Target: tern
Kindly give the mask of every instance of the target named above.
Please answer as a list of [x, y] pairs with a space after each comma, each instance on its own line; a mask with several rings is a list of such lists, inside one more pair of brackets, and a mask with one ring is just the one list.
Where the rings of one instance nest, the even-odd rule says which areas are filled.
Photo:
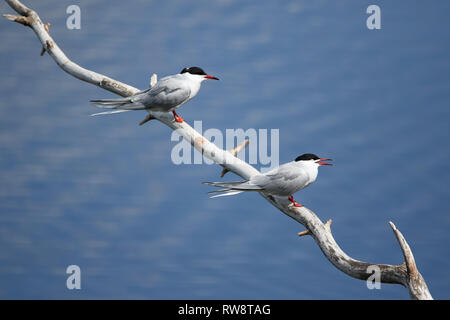
[[[195, 97], [199, 90], [203, 81], [208, 79], [219, 80], [218, 78], [207, 74], [200, 67], [192, 67], [188, 68], [184, 68], [180, 73], [162, 78], [152, 87], [146, 90], [137, 93], [129, 97], [118, 99], [109, 99], [91, 100], [90, 102], [99, 108], [114, 109], [110, 111], [93, 114], [98, 115], [118, 113], [134, 110], [141, 110], [167, 112], [172, 112], [176, 122], [181, 122], [185, 121], [175, 112], [175, 109], [186, 103]], [[142, 124], [151, 119], [148, 117], [139, 124]]]
[[307, 187], [316, 180], [318, 173], [318, 167], [325, 165], [332, 165], [323, 161], [330, 161], [333, 159], [320, 158], [314, 154], [308, 153], [298, 157], [293, 161], [284, 164], [263, 174], [257, 174], [246, 180], [235, 182], [203, 182], [206, 184], [223, 188], [219, 190], [208, 192], [211, 193], [219, 193], [210, 198], [227, 196], [250, 191], [257, 192], [261, 192], [268, 195], [273, 195], [283, 197], [288, 197], [288, 200], [296, 207], [300, 207], [304, 206], [294, 201], [293, 194]]

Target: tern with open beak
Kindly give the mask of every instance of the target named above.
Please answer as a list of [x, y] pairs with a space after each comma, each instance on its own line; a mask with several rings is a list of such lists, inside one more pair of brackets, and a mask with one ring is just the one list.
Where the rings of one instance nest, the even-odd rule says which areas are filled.
[[318, 173], [318, 167], [325, 165], [332, 165], [324, 161], [330, 161], [333, 159], [320, 158], [314, 154], [307, 153], [300, 156], [293, 161], [280, 166], [263, 174], [258, 174], [253, 176], [248, 180], [236, 182], [203, 182], [206, 184], [224, 188], [209, 193], [217, 193], [210, 198], [212, 198], [237, 194], [243, 192], [253, 191], [254, 192], [261, 192], [270, 195], [285, 197], [296, 207], [302, 207], [302, 205], [296, 202], [293, 197], [293, 194], [307, 187], [316, 180]]

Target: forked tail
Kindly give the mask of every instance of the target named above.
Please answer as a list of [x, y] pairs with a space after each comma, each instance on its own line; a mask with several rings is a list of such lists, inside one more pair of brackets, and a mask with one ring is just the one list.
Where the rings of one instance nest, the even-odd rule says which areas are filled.
[[223, 188], [223, 189], [211, 191], [207, 193], [213, 194], [215, 193], [217, 194], [212, 196], [209, 198], [214, 198], [218, 197], [227, 196], [238, 194], [247, 191], [262, 191], [261, 187], [256, 185], [250, 184], [248, 180], [236, 182], [202, 182], [205, 184]]
[[133, 101], [131, 96], [127, 98], [115, 99], [106, 99], [90, 100], [91, 103], [97, 107], [105, 109], [112, 109], [114, 110], [92, 114], [91, 116], [120, 113], [129, 111], [134, 110], [144, 110], [145, 106], [140, 103]]

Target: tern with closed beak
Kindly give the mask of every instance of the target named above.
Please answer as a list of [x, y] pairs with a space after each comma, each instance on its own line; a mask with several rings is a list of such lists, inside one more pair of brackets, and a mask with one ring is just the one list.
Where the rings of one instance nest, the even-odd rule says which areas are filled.
[[293, 161], [280, 166], [263, 174], [258, 174], [253, 176], [248, 180], [236, 182], [203, 182], [206, 184], [224, 188], [209, 193], [218, 193], [210, 198], [212, 198], [237, 194], [243, 192], [253, 191], [254, 192], [261, 192], [270, 195], [285, 197], [296, 207], [302, 207], [302, 205], [296, 202], [293, 197], [293, 194], [307, 187], [316, 180], [318, 173], [318, 167], [331, 164], [323, 161], [330, 161], [333, 159], [320, 158], [314, 154], [307, 153], [300, 156]]
[[[93, 114], [98, 115], [118, 113], [135, 110], [141, 110], [165, 112], [172, 112], [176, 122], [181, 122], [185, 121], [175, 112], [175, 109], [186, 103], [196, 96], [200, 88], [203, 81], [208, 79], [219, 80], [218, 78], [207, 74], [200, 67], [192, 67], [188, 68], [184, 68], [180, 73], [162, 78], [152, 87], [146, 90], [137, 93], [129, 97], [118, 99], [110, 99], [90, 100], [97, 107], [114, 110]], [[148, 117], [140, 123], [140, 125], [151, 119]]]

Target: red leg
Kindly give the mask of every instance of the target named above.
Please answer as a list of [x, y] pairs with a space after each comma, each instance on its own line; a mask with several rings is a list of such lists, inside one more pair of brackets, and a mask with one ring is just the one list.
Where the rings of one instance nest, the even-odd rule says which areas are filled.
[[175, 121], [179, 123], [183, 122], [184, 121], [181, 117], [176, 114], [175, 110], [172, 111], [172, 112], [174, 116]]
[[292, 202], [292, 204], [296, 207], [302, 207], [304, 206], [298, 203], [294, 200], [293, 196], [291, 196], [287, 199]]

